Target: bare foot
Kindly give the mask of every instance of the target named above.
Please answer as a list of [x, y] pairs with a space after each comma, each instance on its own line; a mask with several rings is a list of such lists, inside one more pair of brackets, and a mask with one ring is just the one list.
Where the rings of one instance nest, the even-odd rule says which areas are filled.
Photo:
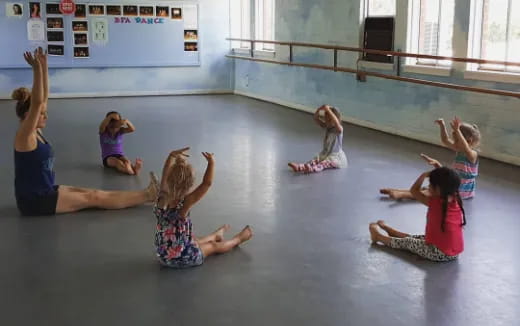
[[143, 166], [143, 161], [139, 158], [137, 158], [134, 165], [132, 167], [134, 171], [135, 175], [139, 175], [140, 172]]
[[238, 238], [240, 239], [241, 243], [245, 242], [249, 240], [253, 237], [253, 233], [252, 228], [248, 225], [239, 233], [237, 235]]
[[385, 188], [379, 190], [380, 194], [389, 195], [391, 189]]
[[157, 198], [159, 192], [159, 188], [157, 178], [153, 172], [150, 172], [150, 183], [146, 190], [148, 196], [148, 200], [151, 201], [155, 201]]
[[369, 225], [369, 229], [371, 236], [372, 243], [376, 244], [379, 238], [378, 224], [376, 223], [370, 223]]
[[215, 240], [216, 242], [220, 242], [223, 241], [224, 237], [224, 233], [230, 229], [230, 225], [228, 224], [222, 226], [214, 232], [215, 236]]
[[294, 171], [292, 172], [298, 172], [298, 168], [297, 164], [290, 162], [289, 164], [288, 162], [288, 166]]
[[385, 222], [384, 220], [378, 220], [377, 223], [378, 226], [383, 230], [388, 233], [388, 227]]

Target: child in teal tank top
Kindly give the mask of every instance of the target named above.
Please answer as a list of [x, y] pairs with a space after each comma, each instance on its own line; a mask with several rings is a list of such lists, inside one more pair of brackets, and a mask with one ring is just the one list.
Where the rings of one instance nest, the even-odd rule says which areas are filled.
[[[457, 173], [461, 179], [461, 183], [459, 189], [459, 194], [462, 199], [469, 199], [474, 197], [476, 185], [476, 178], [478, 174], [479, 161], [477, 148], [480, 143], [481, 136], [477, 125], [460, 122], [462, 121], [456, 117], [450, 124], [452, 129], [452, 138], [450, 139], [445, 123], [443, 119], [439, 119], [434, 122], [440, 126], [440, 134], [442, 143], [447, 147], [456, 152], [456, 155], [452, 167]], [[393, 199], [415, 199], [413, 195], [407, 190], [388, 188], [380, 189], [380, 193], [387, 195]], [[427, 161], [427, 163], [437, 168], [442, 166], [439, 161], [421, 153], [421, 157]], [[423, 191], [427, 194], [427, 189]]]

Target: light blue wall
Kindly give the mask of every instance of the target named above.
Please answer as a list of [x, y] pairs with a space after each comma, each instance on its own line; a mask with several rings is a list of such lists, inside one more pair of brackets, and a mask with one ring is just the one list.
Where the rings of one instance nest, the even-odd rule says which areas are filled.
[[[51, 69], [50, 74], [51, 93], [69, 95], [94, 94], [106, 94], [110, 95], [119, 94], [134, 94], [138, 92], [183, 92], [231, 90], [233, 86], [233, 76], [232, 63], [224, 57], [229, 50], [229, 44], [223, 40], [229, 35], [229, 0], [199, 0], [199, 30], [201, 42], [201, 67], [136, 68], [74, 69]], [[22, 85], [29, 86], [32, 78], [30, 70], [26, 69], [0, 69], [0, 97], [8, 97], [13, 89]], [[142, 0], [131, 4], [162, 3], [169, 2]], [[97, 3], [129, 3], [129, 1], [104, 0]], [[184, 3], [198, 3], [193, 1], [184, 1]], [[136, 35], [136, 43], [139, 39], [139, 35]]]
[[[438, 128], [432, 122], [439, 117], [449, 118], [455, 115], [479, 125], [483, 135], [482, 154], [520, 165], [520, 99], [451, 90], [374, 78], [369, 77], [366, 83], [357, 82], [354, 75], [313, 69], [258, 63], [235, 59], [235, 88], [238, 92], [302, 108], [311, 108], [326, 103], [338, 106], [346, 119], [360, 124], [434, 143], [438, 142]], [[360, 0], [333, 0], [323, 1], [285, 0], [276, 2], [276, 40], [283, 40], [358, 46], [360, 37]], [[456, 52], [466, 55], [466, 41], [468, 37], [470, 0], [457, 0], [454, 42]], [[520, 91], [520, 85], [483, 82], [464, 80], [461, 66], [456, 66], [452, 77], [440, 77], [405, 74], [413, 77], [483, 87]], [[332, 55], [329, 51], [300, 49], [295, 50], [294, 59], [299, 62], [332, 64]], [[406, 49], [406, 18], [396, 21], [396, 49]], [[355, 68], [357, 56], [347, 54], [340, 56], [340, 65]], [[398, 17], [406, 17], [407, 0], [398, 0]], [[277, 50], [277, 60], [287, 60], [287, 49], [281, 48]]]

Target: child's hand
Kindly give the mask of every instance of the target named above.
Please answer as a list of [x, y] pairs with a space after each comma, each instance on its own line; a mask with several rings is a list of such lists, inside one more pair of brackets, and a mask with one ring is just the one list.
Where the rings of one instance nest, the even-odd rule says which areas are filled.
[[440, 119], [435, 120], [435, 123], [442, 127], [442, 126], [446, 126], [445, 125], [444, 119], [440, 118]]
[[206, 158], [206, 160], [209, 162], [207, 163], [214, 162], [214, 158], [213, 155], [214, 155], [213, 153], [203, 152], [202, 151], [202, 155]]
[[170, 154], [170, 156], [174, 157], [179, 156], [189, 157], [189, 155], [184, 152], [188, 151], [190, 148], [191, 147], [186, 147], [184, 148], [172, 151]]
[[433, 167], [437, 168], [441, 167], [441, 165], [439, 161], [432, 158], [424, 154], [419, 155], [430, 165], [435, 166]]
[[328, 107], [327, 105], [323, 105], [319, 107], [316, 112], [325, 111], [327, 111]]
[[119, 121], [120, 119], [120, 118], [119, 114], [115, 113], [113, 113], [108, 116], [112, 119], [110, 120], [114, 120]]
[[456, 117], [452, 120], [451, 125], [452, 129], [454, 130], [458, 130], [460, 127], [462, 123], [460, 119], [457, 117]]

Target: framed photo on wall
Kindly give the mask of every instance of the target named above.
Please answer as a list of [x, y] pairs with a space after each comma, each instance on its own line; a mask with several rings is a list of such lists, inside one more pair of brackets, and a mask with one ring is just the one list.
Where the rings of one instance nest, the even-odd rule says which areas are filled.
[[122, 14], [122, 9], [121, 5], [107, 5], [106, 7], [107, 15], [116, 16], [121, 16]]
[[139, 15], [142, 16], [148, 17], [150, 16], [154, 16], [154, 7], [152, 6], [140, 6], [139, 9]]
[[138, 6], [132, 5], [127, 5], [123, 6], [123, 15], [126, 16], [137, 16], [138, 14]]
[[89, 48], [87, 47], [75, 47], [73, 48], [74, 58], [88, 58], [89, 56]]
[[46, 6], [46, 14], [49, 15], [61, 15], [62, 13], [60, 12], [59, 5], [58, 3], [47, 3]]
[[194, 42], [185, 42], [184, 47], [184, 51], [187, 52], [194, 52], [198, 51], [198, 44]]
[[181, 20], [182, 18], [182, 8], [171, 8], [171, 18], [175, 20]]
[[72, 28], [74, 32], [84, 32], [88, 31], [88, 21], [84, 20], [85, 21], [72, 21]]
[[159, 17], [168, 17], [169, 15], [169, 7], [167, 6], [156, 6], [156, 16]]
[[23, 6], [25, 6], [21, 3], [16, 3], [8, 2], [5, 4], [6, 8], [6, 16], [8, 17], [12, 17], [21, 18], [23, 15], [24, 10]]
[[64, 32], [62, 31], [47, 31], [47, 40], [50, 42], [63, 42], [64, 40]]
[[198, 39], [198, 31], [196, 30], [184, 30], [184, 39], [185, 41], [196, 42]]
[[96, 4], [92, 5], [89, 5], [89, 15], [94, 16], [101, 16], [105, 15], [105, 6], [103, 5]]
[[51, 56], [64, 56], [64, 46], [62, 45], [49, 44], [47, 49], [48, 51], [48, 55]]
[[29, 4], [30, 18], [41, 18], [41, 7], [40, 2], [30, 2]]
[[48, 17], [47, 20], [47, 29], [63, 29], [64, 27], [63, 17]]
[[88, 45], [88, 33], [74, 33], [73, 41], [75, 46]]
[[84, 4], [76, 4], [76, 10], [74, 16], [76, 18], [86, 18], [86, 5]]

